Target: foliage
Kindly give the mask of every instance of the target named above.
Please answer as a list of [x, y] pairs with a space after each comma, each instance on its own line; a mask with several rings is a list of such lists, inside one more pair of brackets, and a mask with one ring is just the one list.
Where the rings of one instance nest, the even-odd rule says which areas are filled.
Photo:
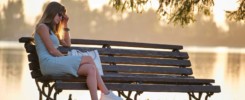
[[[212, 8], [214, 5], [214, 1], [212, 0], [158, 0], [156, 1], [159, 3], [158, 8], [156, 11], [157, 15], [159, 15], [161, 18], [169, 23], [174, 23], [175, 25], [178, 24], [183, 26], [193, 22], [195, 21], [194, 12], [197, 11], [207, 16], [210, 16], [211, 14]], [[131, 9], [131, 11], [136, 11], [137, 13], [141, 13], [146, 9], [144, 9], [147, 4], [147, 3], [151, 3], [155, 1], [157, 0], [155, 0], [111, 0], [110, 2], [117, 11], [123, 12], [127, 10]], [[231, 19], [234, 19], [238, 21], [240, 20], [244, 20], [245, 0], [240, 0], [240, 6], [238, 10], [237, 11], [229, 12], [228, 11], [230, 20]]]
[[237, 9], [239, 10], [233, 11], [227, 11], [228, 15], [228, 17], [227, 15], [228, 19], [238, 21], [244, 20], [243, 21], [245, 20], [245, 0], [239, 0], [240, 4], [239, 8]]

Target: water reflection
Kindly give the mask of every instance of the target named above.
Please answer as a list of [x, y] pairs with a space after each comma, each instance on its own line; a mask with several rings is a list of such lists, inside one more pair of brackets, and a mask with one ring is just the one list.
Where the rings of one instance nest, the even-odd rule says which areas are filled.
[[[244, 80], [245, 76], [244, 71], [245, 73], [245, 54], [241, 53], [213, 52], [194, 52], [188, 51], [189, 53], [190, 59], [192, 63], [192, 67], [194, 72], [194, 76], [197, 78], [212, 78], [216, 80], [216, 84], [221, 85], [222, 89], [222, 92], [218, 94], [214, 94], [209, 100], [241, 100], [245, 96], [241, 93], [245, 91], [245, 85], [244, 87], [245, 82]], [[33, 79], [31, 78], [25, 51], [21, 48], [22, 49], [10, 48], [1, 48], [0, 51], [0, 94], [1, 100], [14, 100], [18, 99], [29, 100], [33, 100], [38, 99], [38, 93]], [[140, 96], [140, 100], [184, 100], [188, 100], [187, 94], [183, 93], [144, 93]], [[68, 95], [72, 93], [74, 99], [81, 100], [85, 98], [89, 98], [89, 94], [88, 91], [64, 91], [57, 97], [67, 99]]]
[[18, 49], [4, 49], [0, 48], [0, 97], [4, 99], [1, 100], [11, 100], [11, 98], [14, 100], [13, 95], [18, 95], [18, 91], [22, 90], [21, 89], [21, 84], [22, 79], [21, 75], [23, 74], [23, 68], [22, 64], [24, 63], [23, 60], [23, 53]]
[[[211, 78], [213, 76], [214, 68], [214, 64], [216, 61], [216, 54], [212, 53], [192, 53], [190, 52], [189, 54], [192, 65], [192, 68], [195, 69], [193, 72], [195, 76], [198, 76], [200, 78]], [[207, 73], [207, 69], [209, 70]]]
[[194, 52], [196, 53], [188, 53], [190, 54], [190, 58], [192, 62], [192, 66], [194, 71], [194, 76], [202, 78], [211, 78], [215, 79], [216, 83], [217, 84], [222, 86], [221, 91], [223, 91], [219, 94], [215, 94], [214, 98], [211, 99], [218, 100], [240, 100], [245, 96], [240, 93], [244, 92], [244, 86], [241, 84], [244, 84], [244, 80], [243, 80], [245, 76], [244, 71], [245, 54], [241, 53], [231, 52], [233, 53], [225, 52], [205, 53], [198, 53]]

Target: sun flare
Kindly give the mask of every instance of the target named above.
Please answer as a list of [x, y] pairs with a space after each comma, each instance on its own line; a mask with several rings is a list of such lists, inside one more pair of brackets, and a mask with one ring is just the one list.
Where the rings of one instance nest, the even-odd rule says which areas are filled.
[[[225, 16], [225, 11], [230, 10], [228, 11], [232, 11], [236, 10], [239, 5], [237, 1], [239, 0], [214, 0], [215, 6], [214, 4], [213, 11], [213, 20], [216, 24], [216, 26], [225, 32], [229, 31], [229, 26], [227, 22], [227, 20]], [[36, 19], [40, 14], [42, 10], [43, 5], [47, 2], [50, 1], [56, 1], [60, 2], [60, 0], [23, 0], [23, 10], [24, 12], [25, 22], [31, 25], [33, 25], [37, 19]], [[105, 6], [109, 6], [109, 4], [110, 0], [89, 0], [87, 1], [90, 12], [96, 10], [100, 12], [103, 11], [103, 7]], [[146, 7], [144, 8], [146, 12], [150, 10], [150, 9], [155, 10], [158, 8], [159, 2], [156, 0], [150, 0], [146, 5]], [[4, 7], [8, 6], [8, 0], [0, 0], [0, 16], [3, 16], [0, 18], [4, 18], [3, 13], [2, 11]], [[14, 1], [16, 0], [11, 0]]]
[[25, 22], [31, 25], [33, 25], [35, 22], [37, 17], [42, 11], [43, 6], [46, 2], [51, 1], [55, 1], [59, 2], [61, 0], [47, 0], [49, 1], [45, 0], [23, 0], [24, 13], [25, 17]]
[[214, 15], [213, 18], [214, 16], [213, 21], [215, 22], [217, 27], [221, 29], [221, 30], [225, 32], [229, 31], [229, 26], [226, 20], [226, 18], [225, 11], [230, 10], [228, 11], [233, 11], [237, 9], [238, 5], [237, 0], [214, 0], [214, 5], [215, 3], [213, 10]]
[[99, 10], [97, 11], [102, 11], [103, 10], [103, 6], [108, 5], [110, 0], [88, 0], [88, 4], [90, 9], [90, 11]]

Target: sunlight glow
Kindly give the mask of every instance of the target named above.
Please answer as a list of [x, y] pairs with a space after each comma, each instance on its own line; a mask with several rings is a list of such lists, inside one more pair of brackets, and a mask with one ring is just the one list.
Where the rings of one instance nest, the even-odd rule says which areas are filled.
[[152, 8], [153, 10], [157, 10], [159, 7], [159, 2], [156, 0], [152, 0], [151, 2]]
[[45, 3], [49, 1], [54, 1], [60, 2], [60, 0], [48, 0], [48, 1], [46, 0], [23, 0], [23, 4], [24, 10], [25, 19], [24, 19], [26, 23], [33, 25], [37, 19], [36, 19], [38, 15], [42, 12], [42, 8]]
[[[225, 32], [229, 31], [229, 26], [227, 22], [227, 20], [225, 16], [225, 11], [230, 10], [228, 11], [232, 11], [236, 10], [239, 5], [237, 1], [239, 0], [214, 0], [215, 6], [214, 4], [213, 13], [213, 20], [218, 28]], [[42, 7], [44, 4], [45, 3], [49, 1], [55, 1], [60, 2], [60, 0], [23, 0], [23, 8], [25, 20], [25, 22], [31, 25], [33, 25], [37, 19], [37, 15], [38, 17], [42, 11]], [[103, 7], [109, 4], [110, 0], [87, 0], [88, 3], [90, 11], [92, 11], [96, 10], [100, 12], [103, 11]], [[128, 14], [127, 13], [119, 14], [105, 13], [106, 16], [111, 16], [111, 19], [115, 21], [123, 20], [127, 18], [128, 16]], [[159, 2], [156, 0], [150, 0], [146, 5], [144, 9], [145, 9], [145, 12], [149, 11], [150, 9], [155, 10], [159, 9], [158, 8]], [[1, 18], [4, 18], [4, 14], [2, 11], [4, 7], [8, 6], [8, 0], [0, 0], [0, 14]], [[167, 21], [163, 21], [167, 19], [165, 18], [161, 18], [161, 22], [160, 20], [159, 23], [161, 26], [165, 26]], [[211, 20], [207, 17], [203, 17], [204, 20]], [[163, 8], [166, 9], [168, 11], [169, 8], [167, 7]], [[241, 25], [245, 23], [241, 21]], [[11, 0], [11, 1], [12, 2], [17, 0]], [[19, 16], [14, 16], [17, 17]]]
[[112, 20], [116, 22], [123, 20], [125, 20], [129, 15], [129, 14], [125, 12], [119, 13], [114, 13], [109, 11], [105, 13], [106, 18], [109, 18], [107, 19]]
[[229, 27], [226, 21], [224, 9], [222, 9], [222, 5], [223, 7], [222, 2], [223, 4], [222, 0], [218, 0], [214, 1], [219, 3], [215, 3], [214, 10], [214, 20], [216, 23], [216, 25], [219, 29], [220, 27], [223, 31], [227, 32], [229, 29]]
[[240, 66], [242, 66], [240, 70], [240, 77], [239, 81], [240, 79], [240, 84], [238, 84], [242, 87], [240, 89], [239, 87], [238, 96], [239, 97], [240, 97], [244, 96], [244, 92], [243, 92], [245, 89], [245, 84], [244, 86], [245, 82], [245, 79], [244, 81], [245, 77], [245, 72], [244, 74], [245, 70], [245, 66], [244, 68], [245, 64], [243, 61], [245, 61], [245, 56], [241, 56], [241, 59], [242, 63], [241, 61]]
[[99, 12], [103, 11], [103, 6], [108, 5], [110, 0], [88, 0], [88, 4], [90, 9], [90, 11], [98, 10]]
[[[101, 12], [103, 11], [103, 7], [107, 5], [108, 7], [110, 0], [88, 0], [88, 3], [90, 11], [96, 11]], [[128, 13], [124, 12], [120, 13], [117, 13], [108, 11], [105, 13], [104, 14], [106, 17], [107, 18], [110, 20], [112, 20], [116, 22], [122, 20], [126, 19], [128, 17]]]
[[8, 5], [8, 1], [6, 0], [0, 0], [0, 12], [2, 12], [3, 8]]
[[[223, 47], [219, 48], [217, 48], [216, 51], [216, 60], [213, 66], [214, 66], [214, 69], [213, 76], [216, 82], [214, 83], [216, 84], [220, 84], [218, 85], [224, 86], [225, 80], [225, 76], [224, 78], [226, 70], [226, 69], [228, 65], [227, 63], [228, 61], [227, 62], [228, 58], [228, 49]], [[223, 99], [232, 100], [232, 99], [226, 99], [228, 98], [230, 98], [230, 95], [226, 95], [224, 96], [219, 96], [212, 98], [215, 100], [225, 100]], [[222, 87], [222, 90], [231, 90], [229, 89], [225, 89], [228, 87]], [[223, 93], [228, 91], [222, 91]], [[228, 92], [227, 94], [229, 94]], [[218, 95], [220, 95], [219, 93]]]
[[36, 22], [36, 17], [41, 13], [43, 4], [45, 3], [45, 0], [23, 0], [24, 13], [25, 17], [25, 22], [27, 22], [29, 24], [34, 24], [35, 20]]
[[144, 7], [144, 9], [146, 12], [150, 10], [150, 9], [155, 10], [157, 10], [159, 5], [159, 2], [156, 0], [150, 0], [149, 3], [148, 1]]
[[214, 0], [215, 5], [214, 6], [213, 13], [214, 11], [214, 17], [213, 19], [216, 24], [217, 27], [221, 29], [221, 30], [225, 32], [229, 31], [229, 26], [226, 20], [225, 11], [228, 10], [236, 10], [238, 6], [237, 1], [235, 0]]
[[204, 52], [219, 53], [238, 53], [245, 54], [245, 48], [237, 48], [223, 47], [205, 47], [201, 46], [203, 47], [197, 46], [190, 46], [188, 47], [189, 46], [185, 47], [185, 50], [191, 52], [197, 52], [201, 53]]
[[[160, 20], [159, 23], [161, 26], [168, 26], [168, 24], [167, 24], [169, 20], [168, 17], [170, 16], [161, 16], [160, 18], [161, 22]], [[171, 13], [171, 5], [166, 5], [168, 6], [164, 6], [163, 8], [167, 13]]]
[[5, 48], [18, 49], [23, 47], [21, 44], [16, 41], [0, 41], [0, 48]]

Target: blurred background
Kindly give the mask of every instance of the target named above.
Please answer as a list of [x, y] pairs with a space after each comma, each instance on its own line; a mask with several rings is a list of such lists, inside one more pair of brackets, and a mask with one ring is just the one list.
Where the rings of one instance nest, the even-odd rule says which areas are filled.
[[[151, 0], [152, 8], [146, 9], [143, 13], [129, 12], [119, 12], [112, 7], [109, 3], [110, 0], [52, 0], [60, 2], [64, 5], [68, 11], [70, 32], [72, 38], [107, 40], [138, 42], [151, 43], [184, 45], [184, 51], [190, 52], [189, 54], [194, 74], [197, 78], [211, 78], [216, 80], [216, 84], [221, 86], [221, 93], [215, 94], [209, 100], [242, 100], [245, 96], [241, 94], [245, 92], [245, 50], [244, 46], [245, 41], [244, 26], [244, 21], [235, 22], [227, 20], [225, 10], [236, 10], [238, 6], [237, 0], [214, 0], [213, 12], [209, 17], [198, 13], [195, 15], [196, 21], [184, 26], [168, 23], [160, 19], [156, 14], [155, 0]], [[25, 100], [38, 100], [38, 92], [34, 81], [31, 77], [28, 67], [27, 55], [24, 50], [23, 44], [17, 42], [19, 38], [25, 36], [31, 36], [35, 28], [35, 25], [42, 12], [44, 5], [51, 0], [1, 0], [0, 3], [0, 100], [14, 100], [18, 99]], [[140, 96], [140, 100], [188, 100], [187, 94], [183, 93], [144, 93]], [[69, 94], [72, 93], [75, 100], [89, 100], [89, 95], [88, 91], [66, 91], [58, 96], [60, 100], [67, 99]]]

